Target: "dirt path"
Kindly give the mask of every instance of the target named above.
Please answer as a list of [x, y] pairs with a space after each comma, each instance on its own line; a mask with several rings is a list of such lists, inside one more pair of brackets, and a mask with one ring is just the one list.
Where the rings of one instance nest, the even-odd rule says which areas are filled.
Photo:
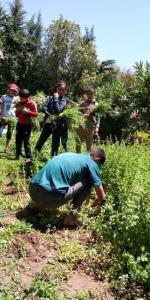
[[[64, 228], [52, 230], [49, 234], [32, 229], [30, 233], [19, 233], [15, 235], [11, 243], [11, 246], [7, 249], [6, 253], [1, 254], [0, 259], [0, 286], [14, 286], [14, 279], [16, 275], [19, 279], [20, 285], [24, 290], [28, 290], [34, 281], [38, 274], [40, 274], [44, 268], [58, 263], [58, 254], [61, 247], [71, 243], [79, 243], [80, 241], [81, 246], [86, 247], [90, 240], [90, 235], [89, 237], [81, 227], [73, 230], [68, 230]], [[108, 291], [105, 283], [95, 279], [91, 276], [87, 274], [83, 263], [79, 263], [77, 267], [73, 268], [69, 273], [68, 278], [63, 280], [60, 285], [57, 291], [61, 296], [62, 292], [66, 299], [74, 300], [78, 296], [85, 297], [80, 299], [91, 299], [112, 300], [114, 299]], [[1, 232], [13, 225], [18, 226], [22, 225], [22, 221], [16, 218], [16, 212], [10, 211], [0, 219], [0, 228]], [[26, 299], [31, 299], [27, 297]]]

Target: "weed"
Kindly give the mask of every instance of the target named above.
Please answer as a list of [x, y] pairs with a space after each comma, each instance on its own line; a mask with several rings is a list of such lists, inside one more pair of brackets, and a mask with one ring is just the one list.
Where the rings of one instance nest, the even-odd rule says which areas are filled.
[[68, 274], [68, 269], [62, 265], [60, 264], [55, 265], [50, 267], [47, 267], [43, 270], [41, 274], [39, 274], [28, 291], [27, 290], [27, 295], [32, 295], [37, 296], [40, 298], [46, 298], [53, 300], [63, 299], [61, 295], [59, 299], [57, 292], [60, 284], [63, 280], [67, 278]]
[[75, 242], [71, 242], [61, 247], [58, 253], [58, 256], [59, 260], [73, 266], [77, 266], [83, 259], [84, 261], [85, 255], [85, 247], [78, 241], [73, 241]]

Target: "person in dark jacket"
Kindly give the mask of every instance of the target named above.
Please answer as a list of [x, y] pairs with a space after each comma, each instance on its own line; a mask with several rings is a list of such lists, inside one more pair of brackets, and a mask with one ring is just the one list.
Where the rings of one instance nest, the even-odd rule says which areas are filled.
[[61, 115], [61, 114], [65, 109], [67, 105], [67, 99], [64, 94], [65, 94], [65, 91], [66, 85], [64, 81], [60, 81], [56, 86], [56, 88], [55, 92], [53, 96], [49, 96], [46, 103], [44, 105], [42, 110], [45, 114], [44, 124], [38, 141], [34, 149], [40, 152], [40, 151], [43, 146], [51, 134], [52, 136], [52, 141], [51, 156], [57, 155], [60, 144], [60, 140], [61, 140], [64, 150], [67, 151], [67, 146], [68, 130], [66, 122], [62, 116]]

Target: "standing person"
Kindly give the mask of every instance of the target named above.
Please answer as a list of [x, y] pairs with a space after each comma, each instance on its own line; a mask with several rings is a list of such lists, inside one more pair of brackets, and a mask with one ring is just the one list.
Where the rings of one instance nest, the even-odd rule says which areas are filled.
[[[65, 94], [66, 85], [64, 81], [60, 81], [56, 86], [56, 89], [54, 95], [48, 97], [47, 101], [43, 107], [43, 111], [45, 114], [45, 119], [41, 134], [37, 143], [34, 149], [40, 151], [44, 144], [52, 133], [52, 143], [51, 156], [57, 155], [60, 143], [60, 138], [65, 151], [67, 151], [67, 139], [68, 135], [67, 134], [68, 130], [66, 122], [61, 114], [63, 112], [67, 105], [67, 99], [64, 94]], [[53, 117], [57, 117], [55, 121], [53, 121]]]
[[[41, 209], [46, 208], [56, 208], [66, 203], [72, 199], [73, 207], [75, 209], [79, 208], [85, 200], [89, 194], [93, 185], [97, 195], [97, 203], [102, 204], [106, 197], [103, 187], [99, 168], [105, 161], [105, 154], [104, 149], [92, 148], [89, 154], [65, 153], [59, 155], [49, 160], [45, 166], [33, 177], [29, 187], [29, 191], [31, 198], [35, 205], [35, 208]], [[71, 213], [64, 221], [64, 225], [75, 225], [75, 218]]]
[[19, 89], [17, 85], [13, 83], [12, 83], [8, 85], [8, 92], [6, 95], [2, 95], [1, 100], [0, 107], [1, 105], [1, 113], [0, 132], [0, 136], [2, 136], [2, 133], [5, 126], [7, 126], [6, 141], [4, 152], [6, 153], [8, 151], [10, 144], [14, 127], [14, 123], [7, 120], [10, 118], [14, 118], [14, 121], [16, 116], [15, 114], [16, 96], [18, 92]]
[[17, 106], [16, 109], [16, 115], [18, 119], [18, 121], [16, 127], [16, 159], [20, 159], [19, 158], [21, 154], [22, 143], [24, 142], [24, 144], [25, 154], [28, 161], [32, 159], [30, 143], [30, 138], [32, 127], [32, 118], [36, 118], [38, 114], [37, 107], [36, 103], [30, 98], [30, 94], [28, 90], [26, 89], [21, 89], [19, 92], [20, 101]]
[[0, 119], [1, 117], [3, 105], [2, 98], [2, 88], [0, 86]]
[[94, 97], [95, 93], [94, 89], [92, 88], [90, 88], [86, 90], [86, 99], [83, 101], [81, 103], [79, 107], [85, 118], [85, 127], [81, 127], [77, 128], [76, 133], [77, 133], [76, 140], [76, 151], [77, 153], [81, 152], [81, 150], [82, 142], [85, 141], [86, 145], [86, 149], [88, 152], [91, 148], [92, 147], [94, 134], [97, 128], [98, 123], [95, 116], [92, 114], [92, 110], [97, 104], [97, 103]]

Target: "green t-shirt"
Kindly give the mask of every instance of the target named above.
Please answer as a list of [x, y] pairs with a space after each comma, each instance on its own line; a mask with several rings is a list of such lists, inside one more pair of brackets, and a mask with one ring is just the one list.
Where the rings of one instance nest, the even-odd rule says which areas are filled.
[[55, 157], [48, 161], [46, 165], [32, 178], [31, 183], [33, 184], [37, 184], [41, 186], [51, 192], [61, 195], [65, 195], [69, 187], [78, 182], [85, 177], [89, 183], [89, 185], [93, 186], [97, 186], [102, 184], [99, 167], [96, 163], [90, 156], [86, 154], [68, 153], [63, 153]]

